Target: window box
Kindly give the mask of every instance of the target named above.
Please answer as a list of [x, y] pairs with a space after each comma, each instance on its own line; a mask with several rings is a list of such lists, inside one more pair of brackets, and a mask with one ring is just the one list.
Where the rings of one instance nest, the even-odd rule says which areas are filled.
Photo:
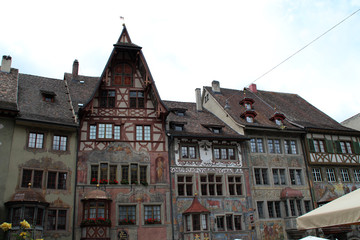
[[109, 180], [109, 184], [118, 184], [118, 181], [115, 179], [111, 180]]
[[92, 178], [91, 180], [91, 184], [97, 184], [98, 182], [96, 178]]
[[131, 184], [133, 184], [138, 185], [138, 181], [132, 181]]
[[82, 226], [111, 226], [111, 221], [110, 219], [106, 219], [101, 217], [97, 218], [89, 218], [82, 220], [81, 225]]
[[109, 181], [106, 179], [101, 179], [100, 182], [100, 184], [108, 184]]
[[125, 179], [123, 179], [122, 181], [121, 179], [121, 184], [129, 184], [129, 181]]
[[147, 225], [154, 224], [161, 224], [161, 221], [159, 219], [155, 218], [149, 218], [145, 220], [145, 224], [149, 224]]
[[118, 225], [135, 225], [135, 221], [132, 219], [128, 219], [124, 218], [126, 219], [120, 219], [118, 223], [120, 224]]
[[148, 183], [145, 181], [140, 181], [140, 185], [141, 184], [144, 186], [148, 186]]

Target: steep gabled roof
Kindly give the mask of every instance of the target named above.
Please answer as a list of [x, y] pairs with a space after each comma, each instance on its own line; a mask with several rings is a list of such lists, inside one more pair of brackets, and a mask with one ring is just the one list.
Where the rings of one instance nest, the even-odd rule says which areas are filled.
[[[269, 128], [278, 129], [282, 127], [275, 124], [275, 122], [270, 120], [273, 115], [277, 112], [281, 112], [285, 116], [284, 127], [288, 130], [295, 130], [314, 129], [332, 131], [350, 131], [354, 132], [354, 130], [343, 126], [327, 115], [296, 94], [285, 93], [265, 91], [260, 91], [258, 90], [254, 93], [247, 88], [243, 90], [240, 90], [221, 88], [220, 93], [214, 93], [211, 87], [204, 87], [204, 89], [212, 95], [221, 106], [225, 106], [227, 104], [231, 107], [226, 109], [227, 113], [240, 124], [244, 125], [248, 128], [255, 127]], [[249, 123], [240, 116], [246, 109], [238, 103], [245, 97], [250, 98], [254, 100], [253, 109], [257, 114], [254, 123]]]
[[[224, 122], [219, 119], [214, 115], [207, 110], [199, 111], [196, 110], [196, 103], [187, 102], [165, 101], [164, 102], [170, 112], [167, 118], [170, 124], [177, 124], [184, 125], [184, 131], [180, 131], [170, 130], [170, 133], [174, 136], [180, 136], [197, 138], [228, 139], [246, 139], [245, 137], [240, 135], [230, 128]], [[209, 130], [212, 128], [221, 128], [220, 133], [215, 133]], [[185, 111], [185, 116], [180, 116], [176, 115], [175, 111]]]
[[[18, 118], [22, 120], [38, 121], [42, 122], [59, 124], [64, 125], [76, 126], [74, 117], [69, 100], [66, 87], [65, 86], [65, 81], [61, 80], [25, 74], [19, 74], [19, 108], [20, 112]], [[54, 97], [54, 101], [52, 102], [44, 101], [44, 93], [52, 93]]]

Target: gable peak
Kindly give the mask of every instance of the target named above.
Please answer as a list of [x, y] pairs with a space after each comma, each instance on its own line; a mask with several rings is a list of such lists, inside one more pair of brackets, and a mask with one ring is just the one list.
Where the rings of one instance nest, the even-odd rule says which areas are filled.
[[123, 26], [123, 28], [122, 33], [121, 33], [119, 38], [117, 42], [117, 44], [132, 43], [128, 32], [126, 27], [124, 23]]

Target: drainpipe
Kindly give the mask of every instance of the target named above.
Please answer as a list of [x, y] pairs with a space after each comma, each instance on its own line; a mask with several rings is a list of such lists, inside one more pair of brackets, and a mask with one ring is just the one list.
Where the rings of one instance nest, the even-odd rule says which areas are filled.
[[173, 136], [169, 133], [166, 133], [166, 134], [168, 137], [168, 166], [169, 170], [170, 192], [170, 210], [171, 208], [170, 214], [171, 220], [171, 224], [172, 240], [175, 240], [174, 233], [174, 229], [173, 208], [173, 199], [172, 182], [171, 165], [171, 154], [170, 147], [174, 140]]
[[77, 207], [76, 209], [77, 184], [77, 179], [78, 161], [79, 145], [80, 137], [79, 139], [80, 133], [80, 126], [77, 126], [76, 130], [76, 158], [75, 175], [74, 192], [73, 212], [72, 237], [73, 240], [75, 240], [75, 225], [76, 221], [75, 220], [76, 213]]

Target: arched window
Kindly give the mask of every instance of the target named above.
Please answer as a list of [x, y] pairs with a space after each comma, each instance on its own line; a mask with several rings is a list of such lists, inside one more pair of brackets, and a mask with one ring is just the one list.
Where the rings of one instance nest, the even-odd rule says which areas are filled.
[[114, 76], [113, 80], [113, 84], [115, 85], [128, 86], [133, 86], [133, 72], [132, 68], [129, 64], [123, 63], [116, 65], [115, 69], [114, 67], [114, 72], [113, 76]]

